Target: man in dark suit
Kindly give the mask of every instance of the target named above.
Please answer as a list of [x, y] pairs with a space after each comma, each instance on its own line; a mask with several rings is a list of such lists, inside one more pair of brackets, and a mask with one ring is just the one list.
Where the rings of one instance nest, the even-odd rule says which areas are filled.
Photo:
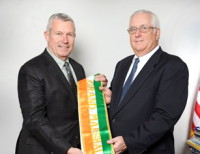
[[[68, 15], [60, 13], [52, 15], [49, 19], [46, 32], [44, 34], [46, 40], [48, 44], [43, 53], [25, 63], [20, 69], [18, 79], [18, 94], [23, 117], [23, 125], [18, 140], [16, 148], [16, 154], [81, 154], [79, 138], [79, 131], [78, 112], [76, 86], [75, 81], [85, 78], [85, 73], [83, 67], [69, 56], [74, 46], [75, 36], [75, 26], [73, 20]], [[106, 78], [102, 74], [97, 77], [97, 81], [106, 81]]]
[[112, 145], [113, 143], [116, 154], [122, 153], [133, 154], [137, 154], [141, 153], [148, 154], [174, 154], [174, 141], [173, 132], [174, 126], [180, 117], [185, 107], [188, 93], [188, 69], [186, 65], [179, 57], [171, 55], [163, 51], [158, 45], [160, 34], [159, 20], [155, 14], [149, 11], [143, 10], [139, 10], [132, 15], [130, 19], [130, 23], [128, 31], [130, 35], [130, 43], [135, 54], [127, 57], [117, 63], [113, 79], [112, 78], [111, 87], [112, 94], [109, 113], [110, 122], [113, 138], [107, 142]]

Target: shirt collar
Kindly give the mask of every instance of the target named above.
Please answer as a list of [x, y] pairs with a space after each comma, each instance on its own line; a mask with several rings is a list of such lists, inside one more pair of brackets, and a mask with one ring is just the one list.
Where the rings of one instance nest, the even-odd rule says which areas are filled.
[[62, 60], [53, 54], [48, 47], [46, 49], [47, 51], [50, 55], [55, 61], [59, 66], [61, 68], [64, 66], [65, 62], [69, 62], [69, 61], [68, 57], [66, 61], [64, 61]]
[[141, 57], [139, 57], [135, 55], [133, 59], [134, 60], [137, 58], [139, 58], [141, 62], [142, 61], [145, 60], [143, 61], [148, 61], [148, 60], [159, 48], [159, 46], [156, 46], [154, 49], [145, 55]]

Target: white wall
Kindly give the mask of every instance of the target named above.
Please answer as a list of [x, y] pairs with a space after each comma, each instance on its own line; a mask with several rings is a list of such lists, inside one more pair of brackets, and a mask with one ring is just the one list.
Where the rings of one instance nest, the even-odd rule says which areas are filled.
[[22, 120], [21, 112], [19, 106], [17, 94], [17, 77], [20, 66], [26, 61], [42, 52], [46, 46], [46, 43], [43, 36], [47, 21], [50, 15], [57, 12], [63, 12], [69, 14], [75, 20], [77, 31], [76, 46], [72, 56], [84, 66], [88, 76], [99, 72], [107, 75], [109, 82], [112, 78], [115, 65], [117, 61], [126, 56], [133, 53], [129, 44], [129, 38], [126, 30], [128, 27], [129, 18], [132, 13], [139, 9], [148, 9], [154, 12], [159, 16], [161, 24], [161, 38], [160, 43], [163, 49], [168, 52], [179, 56], [187, 63], [190, 72], [189, 87], [189, 96], [186, 108], [181, 118], [175, 128], [175, 145], [177, 154], [184, 154], [188, 153], [188, 148], [185, 144], [188, 134], [193, 105], [200, 76], [200, 11], [200, 0], [142, 0], [138, 1], [130, 0], [72, 0], [34, 0], [1, 0], [0, 3], [0, 90], [0, 146], [0, 154], [14, 154], [15, 145], [17, 137], [21, 128]]

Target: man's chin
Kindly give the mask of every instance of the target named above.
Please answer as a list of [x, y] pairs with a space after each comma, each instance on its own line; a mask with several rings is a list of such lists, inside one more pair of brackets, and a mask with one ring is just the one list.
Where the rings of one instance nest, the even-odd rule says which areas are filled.
[[71, 53], [71, 49], [64, 49], [60, 50], [60, 53], [63, 55], [69, 55], [67, 54]]

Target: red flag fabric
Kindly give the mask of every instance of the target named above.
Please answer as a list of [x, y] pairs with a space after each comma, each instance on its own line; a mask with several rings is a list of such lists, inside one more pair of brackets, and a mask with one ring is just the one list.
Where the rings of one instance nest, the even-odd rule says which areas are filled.
[[196, 101], [194, 111], [192, 125], [192, 127], [190, 135], [191, 137], [195, 134], [194, 133], [196, 127], [200, 127], [200, 87], [199, 87]]

